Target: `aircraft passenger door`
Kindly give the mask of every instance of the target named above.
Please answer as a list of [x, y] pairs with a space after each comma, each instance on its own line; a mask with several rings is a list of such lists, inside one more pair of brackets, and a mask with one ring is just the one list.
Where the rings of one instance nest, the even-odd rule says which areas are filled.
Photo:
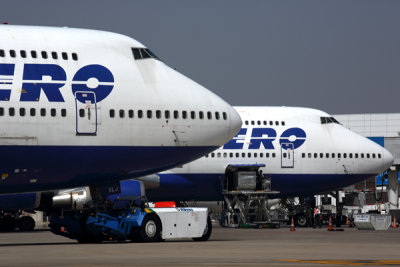
[[282, 143], [281, 146], [281, 167], [284, 168], [294, 168], [294, 147], [293, 143]]
[[76, 114], [76, 135], [91, 135], [95, 136], [97, 133], [97, 109], [96, 96], [94, 92], [77, 91], [75, 92]]

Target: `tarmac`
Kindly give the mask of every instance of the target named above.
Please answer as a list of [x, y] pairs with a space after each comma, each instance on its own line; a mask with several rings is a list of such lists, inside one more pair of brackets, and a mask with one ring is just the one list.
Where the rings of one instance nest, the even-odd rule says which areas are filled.
[[45, 229], [26, 232], [0, 233], [0, 266], [219, 266], [369, 266], [400, 265], [400, 229], [390, 229], [386, 231], [368, 231], [345, 227], [343, 232], [330, 232], [326, 229], [298, 228], [292, 233], [289, 228], [271, 229], [233, 229], [214, 227], [210, 240], [205, 242], [197, 242], [190, 240], [180, 240], [155, 243], [108, 242], [97, 244], [80, 244], [75, 241], [56, 235]]

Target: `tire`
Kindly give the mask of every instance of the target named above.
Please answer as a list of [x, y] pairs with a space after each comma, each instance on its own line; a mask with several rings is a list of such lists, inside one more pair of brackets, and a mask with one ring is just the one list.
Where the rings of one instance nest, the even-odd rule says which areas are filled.
[[308, 224], [308, 219], [306, 215], [304, 214], [299, 214], [295, 216], [295, 222], [296, 226], [301, 227], [307, 227], [309, 223]]
[[206, 241], [210, 238], [212, 231], [212, 224], [211, 219], [208, 215], [206, 229], [204, 231], [203, 235], [201, 237], [197, 238], [193, 238], [194, 241]]
[[138, 237], [140, 241], [145, 242], [157, 242], [161, 240], [161, 233], [162, 227], [161, 222], [159, 218], [156, 214], [152, 213], [145, 216], [143, 220], [142, 224], [138, 231]]
[[20, 231], [33, 231], [35, 227], [35, 222], [33, 218], [29, 216], [24, 216], [17, 220], [17, 226]]

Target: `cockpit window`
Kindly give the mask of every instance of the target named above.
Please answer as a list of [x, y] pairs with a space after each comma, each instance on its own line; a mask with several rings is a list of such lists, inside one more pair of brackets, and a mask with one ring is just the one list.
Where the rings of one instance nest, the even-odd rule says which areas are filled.
[[341, 124], [333, 117], [320, 117], [321, 123], [321, 124], [325, 124], [332, 123]]
[[137, 48], [132, 48], [132, 52], [135, 59], [138, 60], [136, 59], [141, 59], [141, 55], [139, 49]]
[[142, 57], [143, 59], [152, 57], [147, 53], [148, 52], [144, 49], [140, 49], [141, 51]]
[[152, 50], [146, 49], [147, 53], [149, 53], [152, 58], [154, 58], [158, 59], [158, 57], [151, 51]]
[[135, 60], [145, 59], [150, 58], [159, 59], [155, 54], [148, 49], [140, 48], [131, 48], [132, 50], [133, 55]]

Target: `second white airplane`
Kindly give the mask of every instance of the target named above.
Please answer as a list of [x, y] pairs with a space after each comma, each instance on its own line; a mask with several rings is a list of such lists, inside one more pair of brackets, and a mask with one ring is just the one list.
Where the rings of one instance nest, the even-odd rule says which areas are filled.
[[[194, 162], [161, 173], [156, 177], [150, 177], [146, 180], [153, 181], [152, 186], [157, 188], [147, 190], [147, 194], [150, 200], [222, 200], [221, 190], [221, 181], [227, 166], [231, 164], [266, 164], [261, 169], [265, 175], [271, 176], [271, 188], [280, 192], [279, 196], [286, 197], [307, 195], [342, 188], [376, 175], [388, 169], [393, 162], [393, 157], [389, 151], [372, 141], [355, 133], [344, 127], [330, 115], [322, 111], [308, 108], [286, 107], [235, 107], [244, 122], [238, 134], [229, 142], [217, 150]], [[122, 184], [122, 189], [128, 190], [130, 182], [125, 180]]]

